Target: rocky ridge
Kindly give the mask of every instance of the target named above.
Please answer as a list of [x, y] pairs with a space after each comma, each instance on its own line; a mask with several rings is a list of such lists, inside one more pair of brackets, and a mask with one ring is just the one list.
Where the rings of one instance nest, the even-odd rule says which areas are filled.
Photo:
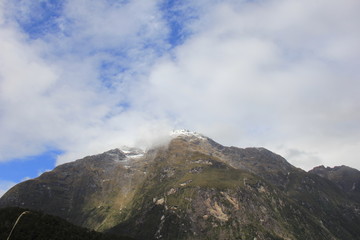
[[356, 169], [348, 167], [343, 165], [344, 166], [337, 166], [333, 168], [327, 167], [322, 166], [316, 167], [309, 172], [325, 178], [334, 183], [342, 190], [352, 197], [358, 202], [360, 202], [360, 171]]

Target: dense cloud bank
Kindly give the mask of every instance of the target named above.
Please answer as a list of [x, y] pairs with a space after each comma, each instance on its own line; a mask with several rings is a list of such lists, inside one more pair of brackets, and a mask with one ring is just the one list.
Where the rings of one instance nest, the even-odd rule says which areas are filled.
[[58, 164], [125, 144], [145, 147], [154, 141], [153, 136], [161, 136], [175, 128], [185, 128], [200, 132], [224, 144], [242, 146], [263, 146], [281, 154], [295, 165], [307, 169], [317, 165], [347, 165], [360, 168], [356, 154], [360, 146], [360, 96], [359, 92], [360, 34], [360, 3], [354, 0], [284, 1], [225, 1], [205, 0], [166, 4], [162, 1], [66, 1], [60, 4], [50, 0], [39, 3], [31, 1], [3, 1], [0, 6], [0, 130], [0, 162], [42, 153], [50, 149], [61, 149], [64, 153], [58, 158]]

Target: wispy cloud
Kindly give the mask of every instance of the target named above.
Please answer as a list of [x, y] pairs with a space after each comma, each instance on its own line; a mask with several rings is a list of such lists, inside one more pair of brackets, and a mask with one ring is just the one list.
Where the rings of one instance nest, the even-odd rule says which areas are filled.
[[319, 163], [327, 165], [346, 164], [360, 168], [355, 157], [359, 144], [360, 131], [359, 66], [360, 59], [359, 3], [353, 0], [281, 1], [180, 1], [89, 1], [75, 0], [59, 4], [52, 1], [33, 2], [25, 1], [14, 3], [10, 1], [2, 2], [0, 22], [0, 92], [0, 161], [41, 153], [50, 147], [64, 151], [58, 162], [63, 162], [125, 144], [147, 145], [155, 135], [177, 127], [192, 129], [210, 136], [222, 143], [243, 146], [265, 146], [286, 156], [298, 166], [308, 168]]
[[17, 183], [6, 181], [0, 180], [0, 197], [1, 197], [12, 187]]

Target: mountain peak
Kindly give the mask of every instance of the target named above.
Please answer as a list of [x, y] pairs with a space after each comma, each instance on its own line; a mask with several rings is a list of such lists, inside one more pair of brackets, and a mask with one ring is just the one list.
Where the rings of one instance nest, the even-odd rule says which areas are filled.
[[170, 134], [171, 137], [175, 138], [180, 136], [183, 137], [193, 137], [203, 139], [207, 138], [205, 136], [199, 133], [195, 132], [185, 129], [180, 129], [178, 130], [173, 130]]

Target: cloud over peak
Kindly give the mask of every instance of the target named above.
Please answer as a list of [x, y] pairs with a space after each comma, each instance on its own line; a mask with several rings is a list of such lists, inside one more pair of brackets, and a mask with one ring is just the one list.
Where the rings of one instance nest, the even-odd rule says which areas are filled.
[[242, 146], [264, 146], [282, 154], [299, 167], [312, 168], [314, 162], [325, 165], [345, 164], [360, 168], [355, 157], [360, 135], [359, 77], [360, 47], [359, 16], [360, 4], [353, 0], [340, 1], [234, 1], [185, 1], [181, 3], [158, 1], [65, 1], [61, 4], [50, 0], [39, 2], [20, 1], [16, 6], [10, 0], [1, 3], [0, 47], [2, 52], [0, 59], [0, 132], [3, 137], [0, 141], [0, 162], [41, 153], [49, 148], [60, 149], [65, 153], [58, 159], [60, 163], [125, 144], [149, 144], [152, 135], [175, 128], [186, 128], [208, 135], [221, 143]]

